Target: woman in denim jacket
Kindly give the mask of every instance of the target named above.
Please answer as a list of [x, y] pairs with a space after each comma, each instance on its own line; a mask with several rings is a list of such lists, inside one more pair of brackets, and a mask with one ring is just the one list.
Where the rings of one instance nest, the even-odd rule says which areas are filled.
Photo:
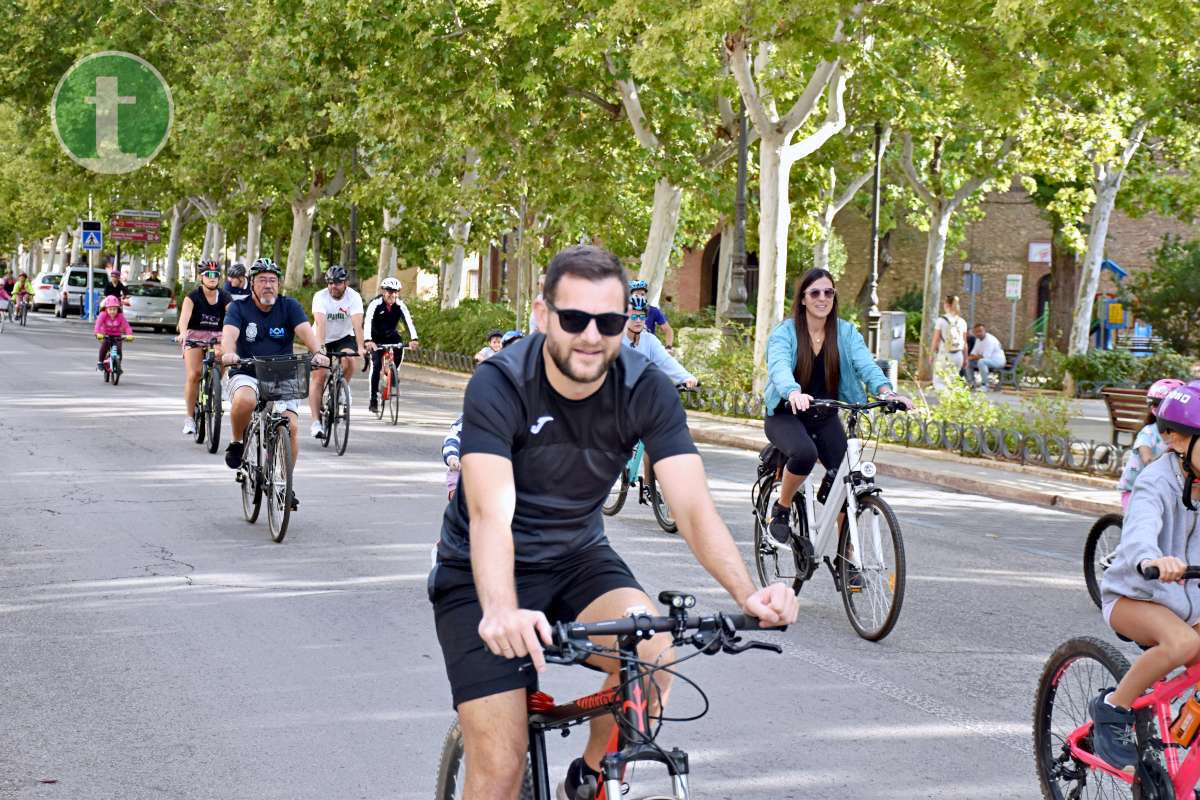
[[834, 399], [859, 404], [867, 401], [864, 385], [880, 398], [898, 400], [907, 408], [913, 407], [910, 400], [895, 393], [854, 324], [838, 318], [838, 302], [832, 274], [816, 267], [800, 278], [793, 303], [793, 318], [782, 321], [772, 330], [767, 346], [768, 381], [765, 390], [765, 433], [770, 442], [787, 457], [779, 500], [772, 507], [770, 533], [778, 541], [787, 542], [789, 535], [788, 521], [792, 499], [818, 460], [828, 470], [836, 470], [845, 456], [848, 441], [836, 411], [809, 407], [814, 399]]

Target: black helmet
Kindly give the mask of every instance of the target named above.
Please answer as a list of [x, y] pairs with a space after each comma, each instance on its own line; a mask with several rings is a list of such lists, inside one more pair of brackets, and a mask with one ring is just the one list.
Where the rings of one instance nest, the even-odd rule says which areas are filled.
[[489, 340], [496, 337], [502, 337], [504, 334], [504, 332], [498, 329], [494, 329], [489, 331], [484, 340]]
[[232, 278], [240, 278], [246, 276], [246, 268], [244, 264], [238, 263], [229, 267], [227, 271], [227, 277]]
[[276, 275], [277, 277], [281, 275], [281, 271], [277, 265], [272, 259], [263, 257], [255, 260], [249, 270], [249, 275], [251, 279], [260, 274], [268, 273]]
[[325, 273], [325, 282], [343, 282], [347, 280], [348, 276], [348, 272], [344, 267], [335, 264], [328, 267]]

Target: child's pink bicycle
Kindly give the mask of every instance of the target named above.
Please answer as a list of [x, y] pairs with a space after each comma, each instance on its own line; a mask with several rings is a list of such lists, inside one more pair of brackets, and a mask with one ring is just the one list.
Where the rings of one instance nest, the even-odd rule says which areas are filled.
[[[1044, 797], [1050, 800], [1079, 800], [1083, 798], [1134, 798], [1138, 800], [1170, 800], [1200, 797], [1195, 791], [1200, 779], [1200, 738], [1194, 725], [1190, 725], [1191, 734], [1181, 742], [1172, 734], [1172, 724], [1189, 694], [1196, 690], [1196, 702], [1200, 701], [1200, 662], [1176, 676], [1158, 682], [1134, 703], [1136, 739], [1139, 761], [1133, 774], [1113, 768], [1093, 753], [1089, 703], [1104, 687], [1114, 687], [1130, 666], [1126, 657], [1108, 642], [1092, 637], [1079, 637], [1065, 642], [1049, 657], [1039, 684], [1034, 715], [1034, 747], [1039, 780]], [[1200, 566], [1188, 565], [1184, 580], [1200, 580]], [[1158, 569], [1149, 566], [1142, 575], [1148, 580], [1158, 579]]]

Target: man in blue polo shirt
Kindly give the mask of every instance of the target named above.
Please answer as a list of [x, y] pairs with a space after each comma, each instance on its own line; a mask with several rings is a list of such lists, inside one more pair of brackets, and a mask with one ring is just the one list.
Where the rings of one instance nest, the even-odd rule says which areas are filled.
[[655, 336], [659, 336], [658, 331], [661, 327], [662, 332], [661, 337], [666, 350], [673, 351], [674, 332], [668, 322], [668, 318], [661, 309], [648, 303], [648, 285], [645, 280], [635, 279], [628, 282], [632, 299], [636, 297], [646, 301], [645, 320], [645, 329]]

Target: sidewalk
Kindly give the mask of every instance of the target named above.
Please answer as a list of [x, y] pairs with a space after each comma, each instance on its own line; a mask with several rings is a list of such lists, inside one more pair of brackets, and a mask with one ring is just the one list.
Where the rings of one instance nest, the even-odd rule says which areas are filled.
[[[1091, 515], [1121, 512], [1119, 498], [1111, 480], [1037, 467], [977, 458], [966, 458], [951, 453], [880, 444], [873, 457], [881, 475], [924, 483], [955, 491], [977, 494], [993, 498], [1050, 507]], [[697, 442], [758, 452], [767, 443], [761, 421], [727, 418], [689, 410], [688, 418], [690, 431]], [[407, 363], [403, 367], [403, 378], [444, 388], [462, 390], [466, 385], [468, 376]]]

